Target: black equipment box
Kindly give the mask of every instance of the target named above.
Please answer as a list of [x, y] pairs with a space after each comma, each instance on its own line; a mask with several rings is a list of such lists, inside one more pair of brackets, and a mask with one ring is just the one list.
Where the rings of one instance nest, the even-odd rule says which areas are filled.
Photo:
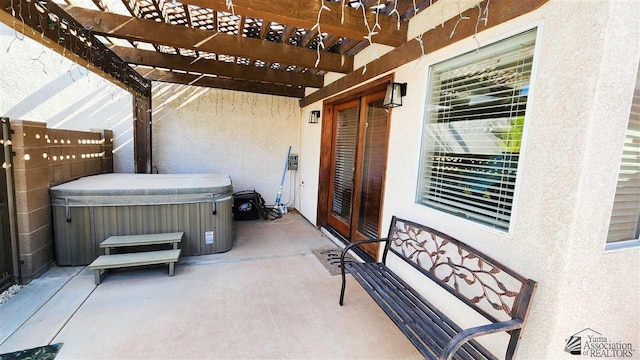
[[257, 192], [253, 191], [242, 191], [234, 194], [234, 221], [240, 221], [257, 220], [260, 218], [259, 207], [263, 201], [261, 197]]

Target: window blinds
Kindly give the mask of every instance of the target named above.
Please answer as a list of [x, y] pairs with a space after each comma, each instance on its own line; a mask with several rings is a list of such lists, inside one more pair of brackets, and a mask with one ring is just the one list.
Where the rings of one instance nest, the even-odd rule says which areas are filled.
[[431, 68], [428, 107], [423, 141], [422, 158], [417, 202], [444, 211], [505, 230], [509, 227], [530, 81], [536, 31], [531, 31], [436, 65]]
[[335, 155], [332, 210], [333, 214], [340, 218], [347, 223], [350, 221], [352, 204], [351, 203], [356, 150], [358, 117], [358, 108], [354, 107], [338, 111], [337, 115]]
[[[639, 239], [640, 223], [640, 85], [635, 89], [628, 126], [625, 138], [622, 160], [620, 168], [612, 214], [609, 227], [607, 241], [608, 243], [626, 240]], [[640, 83], [640, 68], [637, 82]]]

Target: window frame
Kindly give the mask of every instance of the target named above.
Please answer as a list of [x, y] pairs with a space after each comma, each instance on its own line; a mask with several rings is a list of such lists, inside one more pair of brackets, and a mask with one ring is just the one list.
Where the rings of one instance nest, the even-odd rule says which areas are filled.
[[605, 253], [610, 253], [615, 252], [632, 249], [640, 249], [640, 239], [632, 239], [630, 240], [626, 240], [608, 243], [608, 241], [605, 246]]
[[[611, 211], [608, 218], [609, 222], [607, 228], [607, 234], [605, 238], [605, 253], [609, 253], [632, 249], [636, 249], [640, 248], [640, 235], [635, 239], [622, 240], [610, 242], [609, 241], [608, 235], [615, 204], [615, 197], [617, 193], [618, 180], [622, 163], [622, 158], [624, 150], [624, 144], [626, 139], [629, 126], [631, 113], [633, 106], [633, 98], [635, 95], [636, 87], [634, 86], [631, 103], [629, 109], [629, 113], [627, 116], [627, 121], [624, 136], [622, 141], [621, 158], [620, 164], [617, 169], [617, 175], [613, 201]], [[640, 63], [639, 63], [636, 71], [636, 86], [640, 79]], [[636, 227], [640, 227], [640, 219], [639, 217]]]
[[[539, 62], [540, 45], [542, 37], [543, 25], [540, 21], [522, 27], [490, 37], [481, 45], [477, 39], [472, 45], [462, 47], [452, 55], [444, 54], [434, 59], [425, 65], [427, 69], [426, 75], [423, 116], [421, 127], [417, 178], [415, 184], [413, 203], [421, 208], [436, 212], [440, 215], [469, 226], [476, 226], [485, 231], [491, 232], [497, 235], [510, 237], [513, 235], [519, 209], [521, 184], [525, 166], [529, 129], [531, 125], [532, 110], [536, 92], [536, 84]], [[529, 86], [529, 91], [525, 115], [525, 120], [522, 132], [522, 137], [513, 196], [512, 207], [508, 229], [504, 229], [476, 220], [454, 214], [420, 202], [420, 193], [423, 169], [426, 164], [423, 158], [425, 151], [425, 140], [430, 118], [431, 91], [434, 80], [434, 66], [446, 62], [473, 52], [480, 48], [490, 47], [498, 43], [531, 31], [535, 31], [535, 41], [533, 49], [533, 58]]]

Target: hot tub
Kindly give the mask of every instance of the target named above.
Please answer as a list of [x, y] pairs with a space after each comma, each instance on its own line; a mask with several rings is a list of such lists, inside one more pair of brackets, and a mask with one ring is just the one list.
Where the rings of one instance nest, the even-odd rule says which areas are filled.
[[232, 211], [232, 184], [228, 175], [208, 174], [104, 174], [83, 178], [50, 188], [56, 258], [57, 265], [87, 265], [100, 255], [99, 243], [113, 235], [130, 235], [175, 232], [184, 232], [185, 236], [180, 245], [183, 256], [210, 254], [228, 251], [233, 246], [234, 226]]

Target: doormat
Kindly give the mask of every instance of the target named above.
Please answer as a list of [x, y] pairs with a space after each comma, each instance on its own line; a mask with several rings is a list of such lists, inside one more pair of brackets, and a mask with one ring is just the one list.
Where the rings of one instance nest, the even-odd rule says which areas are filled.
[[[340, 258], [342, 251], [341, 249], [318, 249], [316, 250], [312, 250], [312, 254], [313, 253], [332, 276], [341, 275]], [[345, 263], [350, 262], [358, 262], [347, 254], [345, 257]]]
[[51, 360], [55, 359], [63, 344], [61, 343], [54, 344], [20, 351], [18, 351], [4, 354], [0, 354], [0, 360]]

